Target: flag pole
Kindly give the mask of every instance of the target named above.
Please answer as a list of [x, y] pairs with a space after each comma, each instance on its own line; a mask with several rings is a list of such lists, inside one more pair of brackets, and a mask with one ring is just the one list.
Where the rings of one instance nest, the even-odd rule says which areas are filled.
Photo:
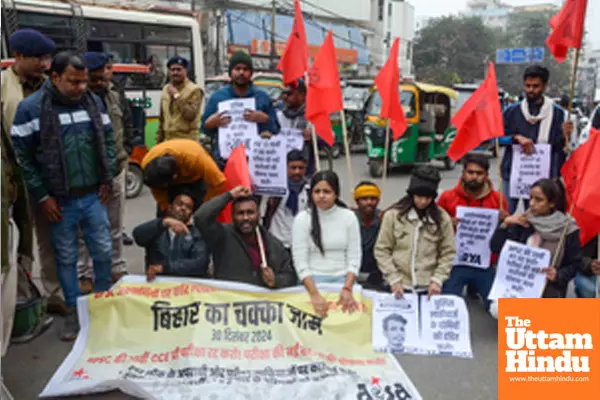
[[[595, 286], [595, 296], [596, 298], [600, 298], [600, 275], [596, 275]], [[597, 259], [599, 259], [600, 261], [600, 233], [597, 238]]]
[[502, 179], [501, 168], [500, 149], [499, 138], [497, 137], [495, 141], [496, 154], [497, 162], [497, 170], [499, 179], [499, 183], [498, 187], [500, 195], [500, 211], [504, 211], [504, 205], [502, 200], [503, 192], [503, 183]]
[[[315, 163], [315, 172], [321, 171], [320, 170], [320, 162], [318, 146], [317, 138], [315, 130], [313, 124], [309, 122], [309, 128], [311, 131], [312, 140]], [[308, 88], [309, 82], [309, 77], [308, 72], [305, 72], [305, 83], [307, 88]]]
[[[571, 121], [570, 120], [572, 112], [572, 108], [574, 97], [577, 72], [580, 55], [580, 48], [576, 49], [575, 57], [570, 85], [570, 91], [568, 107], [567, 121]], [[570, 141], [565, 137], [565, 152], [570, 151]]]
[[351, 165], [350, 150], [348, 139], [348, 135], [347, 130], [345, 114], [344, 109], [340, 110], [342, 128], [344, 145], [349, 181], [350, 185], [349, 186], [351, 193], [351, 199], [353, 195], [354, 185], [354, 179]]
[[390, 137], [390, 128], [389, 119], [386, 119], [385, 145], [384, 150], [383, 170], [382, 177], [382, 187], [385, 183], [385, 181], [387, 177], [388, 161], [388, 152]]

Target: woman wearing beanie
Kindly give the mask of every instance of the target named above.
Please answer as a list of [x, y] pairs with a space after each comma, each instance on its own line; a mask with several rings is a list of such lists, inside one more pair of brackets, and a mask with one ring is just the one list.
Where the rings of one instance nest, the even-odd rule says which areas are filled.
[[385, 212], [374, 251], [378, 265], [396, 297], [402, 297], [405, 289], [421, 292], [426, 291], [428, 295], [441, 294], [442, 283], [448, 278], [455, 253], [454, 231], [451, 219], [448, 214], [435, 203], [439, 183], [441, 179], [438, 170], [431, 166], [420, 166], [414, 170], [405, 196]]
[[328, 305], [317, 289], [316, 284], [321, 283], [336, 283], [343, 284], [339, 301], [344, 311], [356, 311], [359, 307], [353, 296], [352, 291], [353, 285], [358, 275], [361, 262], [361, 244], [359, 224], [356, 217], [339, 198], [340, 191], [339, 178], [333, 171], [320, 171], [313, 176], [310, 186], [310, 206], [308, 210], [301, 211], [297, 216], [294, 222], [292, 234], [292, 253], [295, 268], [299, 278], [309, 293], [315, 312], [322, 317], [327, 315]]
[[547, 284], [542, 295], [543, 298], [565, 298], [569, 281], [574, 278], [581, 268], [582, 258], [582, 250], [579, 238], [579, 229], [574, 219], [566, 214], [566, 202], [564, 189], [560, 181], [549, 179], [541, 179], [531, 187], [530, 196], [530, 207], [525, 213], [515, 214], [506, 218], [493, 235], [490, 245], [492, 251], [499, 254], [507, 239], [535, 247], [543, 248], [550, 251], [553, 261], [558, 250], [561, 237], [566, 227], [567, 235], [557, 259], [556, 266], [549, 266], [541, 271], [546, 274]]

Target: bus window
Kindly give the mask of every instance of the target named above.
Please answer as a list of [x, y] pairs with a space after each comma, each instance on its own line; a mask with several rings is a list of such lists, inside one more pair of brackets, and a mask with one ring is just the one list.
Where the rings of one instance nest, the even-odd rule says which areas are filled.
[[[193, 62], [190, 47], [166, 45], [146, 45], [146, 53], [149, 57], [154, 56], [153, 60], [154, 69], [155, 67], [157, 77], [153, 85], [154, 88], [161, 88], [168, 80], [168, 69], [166, 65], [169, 59], [174, 56], [177, 55], [181, 56], [187, 59], [190, 63], [188, 71], [188, 78], [194, 82], [194, 77]], [[165, 76], [160, 86], [156, 87], [156, 81], [158, 81], [158, 76]], [[150, 75], [154, 74], [151, 71]]]
[[99, 38], [123, 40], [129, 41], [142, 40], [142, 27], [140, 24], [128, 23], [124, 23], [115, 21], [97, 20], [89, 19], [91, 20], [87, 20], [88, 26], [88, 34], [91, 39]]
[[18, 20], [19, 28], [31, 28], [37, 30], [52, 39], [56, 44], [58, 51], [62, 50], [71, 49], [74, 47], [72, 25], [70, 17], [61, 15], [52, 15], [27, 12], [18, 12]]
[[181, 28], [169, 26], [148, 25], [144, 27], [144, 40], [152, 42], [161, 42], [178, 43], [189, 44], [192, 40], [191, 28]]

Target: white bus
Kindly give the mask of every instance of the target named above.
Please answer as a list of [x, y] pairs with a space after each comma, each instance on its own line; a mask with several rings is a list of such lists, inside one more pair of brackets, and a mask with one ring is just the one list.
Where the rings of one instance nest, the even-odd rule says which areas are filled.
[[125, 88], [127, 96], [135, 104], [143, 106], [146, 112], [145, 142], [150, 147], [154, 144], [159, 115], [161, 89], [168, 79], [167, 60], [174, 55], [180, 55], [190, 60], [190, 78], [204, 88], [204, 75], [203, 52], [200, 34], [199, 20], [197, 14], [180, 10], [152, 9], [141, 10], [107, 5], [88, 5], [55, 1], [29, 0], [2, 0], [2, 60], [12, 56], [7, 38], [15, 29], [32, 28], [43, 33], [55, 41], [58, 50], [75, 49], [82, 51], [97, 51], [111, 54], [115, 64], [153, 64], [148, 75], [137, 74], [125, 75], [116, 78]]

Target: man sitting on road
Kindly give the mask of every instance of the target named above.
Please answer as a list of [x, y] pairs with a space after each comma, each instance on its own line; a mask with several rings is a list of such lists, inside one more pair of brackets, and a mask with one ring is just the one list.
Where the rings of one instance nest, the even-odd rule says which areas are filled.
[[[490, 209], [500, 209], [500, 202], [502, 202], [503, 210], [507, 209], [507, 200], [500, 192], [494, 191], [493, 186], [488, 174], [490, 165], [488, 160], [485, 156], [478, 154], [467, 154], [463, 160], [463, 169], [462, 176], [457, 186], [453, 189], [443, 192], [437, 204], [451, 216], [455, 229], [460, 222], [456, 215], [458, 206], [474, 207]], [[489, 267], [484, 269], [468, 266], [454, 265], [449, 278], [443, 285], [443, 293], [461, 296], [465, 285], [470, 285], [482, 298], [485, 308], [489, 310], [490, 302], [488, 298], [495, 276], [495, 269], [491, 265], [497, 257], [493, 254]], [[504, 219], [509, 214], [504, 210], [500, 215], [500, 221]]]
[[203, 198], [209, 199], [223, 192], [226, 179], [212, 158], [199, 142], [188, 139], [172, 139], [156, 145], [147, 153], [142, 162], [145, 183], [150, 187], [159, 208], [159, 214], [163, 214], [169, 206], [168, 190], [175, 186], [185, 184], [193, 193], [196, 199], [201, 202]]
[[[297, 280], [292, 264], [290, 255], [281, 242], [259, 225], [258, 203], [256, 198], [251, 196], [250, 190], [242, 186], [238, 186], [229, 192], [223, 194], [204, 203], [195, 214], [195, 224], [205, 239], [214, 257], [214, 278], [224, 280], [241, 282], [273, 288], [281, 288], [295, 285]], [[232, 216], [233, 224], [222, 224], [217, 221], [217, 217], [230, 201], [233, 201], [232, 210]]]
[[305, 176], [307, 167], [307, 162], [303, 154], [300, 150], [293, 150], [288, 153], [287, 158], [288, 194], [284, 197], [269, 197], [266, 201], [266, 208], [263, 220], [263, 226], [291, 252], [292, 230], [294, 219], [298, 212], [306, 208], [308, 203], [308, 182]]
[[171, 203], [167, 212], [167, 217], [154, 219], [136, 227], [133, 232], [135, 242], [140, 246], [145, 248], [146, 273], [148, 281], [152, 281], [158, 275], [163, 275], [193, 277], [206, 277], [209, 263], [209, 252], [200, 232], [193, 224], [191, 218], [200, 200], [194, 198], [193, 194], [181, 185], [169, 193]]

